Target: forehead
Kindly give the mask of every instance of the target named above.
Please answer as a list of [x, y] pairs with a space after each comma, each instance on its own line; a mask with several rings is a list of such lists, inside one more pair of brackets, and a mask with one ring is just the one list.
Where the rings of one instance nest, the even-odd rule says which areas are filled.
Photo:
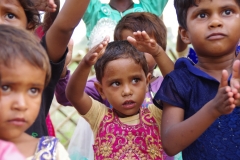
[[0, 66], [1, 70], [0, 75], [1, 73], [1, 82], [4, 83], [4, 82], [21, 84], [25, 84], [29, 83], [30, 84], [34, 84], [36, 83], [40, 85], [44, 85], [45, 81], [46, 73], [47, 72], [37, 67], [32, 65], [28, 62], [20, 60], [14, 60], [14, 62], [7, 66], [2, 64]]
[[[192, 6], [195, 7], [199, 7], [199, 5], [208, 5], [215, 4], [216, 7], [219, 6], [227, 5], [229, 3], [230, 4], [234, 3], [232, 4], [237, 4], [237, 0], [195, 0], [195, 4], [198, 6]], [[210, 7], [212, 6], [207, 6]]]
[[23, 8], [18, 0], [0, 0], [0, 5], [3, 6], [11, 6], [23, 9]]
[[141, 65], [136, 63], [133, 59], [127, 58], [126, 59], [122, 58], [120, 59], [114, 60], [109, 62], [106, 66], [105, 68], [103, 77], [112, 77], [110, 76], [117, 77], [125, 77], [130, 76], [135, 74], [143, 75], [145, 76], [143, 69]]

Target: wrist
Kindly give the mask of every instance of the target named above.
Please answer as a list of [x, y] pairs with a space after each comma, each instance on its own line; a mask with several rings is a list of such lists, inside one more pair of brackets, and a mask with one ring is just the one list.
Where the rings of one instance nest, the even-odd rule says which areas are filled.
[[157, 52], [156, 50], [155, 54], [151, 55], [155, 58], [159, 57], [164, 53], [166, 52], [162, 49], [162, 47], [158, 45]]

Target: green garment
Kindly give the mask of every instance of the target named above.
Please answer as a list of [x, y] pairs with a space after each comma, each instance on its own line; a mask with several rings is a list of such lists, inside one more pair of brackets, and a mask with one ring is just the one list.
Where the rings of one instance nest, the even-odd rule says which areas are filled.
[[116, 10], [111, 8], [109, 4], [100, 3], [102, 2], [99, 0], [90, 0], [90, 2], [86, 11], [83, 17], [83, 21], [84, 21], [86, 25], [87, 33], [86, 35], [88, 39], [94, 27], [100, 19], [105, 18], [107, 18], [111, 19], [117, 23], [122, 17], [129, 13], [136, 12], [150, 12], [159, 16], [162, 14], [163, 10], [166, 5], [168, 1], [169, 0], [139, 0], [140, 3], [138, 4], [134, 3], [133, 8], [131, 8], [123, 12], [120, 12]]

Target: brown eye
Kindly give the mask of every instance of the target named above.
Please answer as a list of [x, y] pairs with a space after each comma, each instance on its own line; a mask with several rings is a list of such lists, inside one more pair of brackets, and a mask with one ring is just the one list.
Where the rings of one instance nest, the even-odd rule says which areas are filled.
[[206, 14], [205, 13], [201, 13], [197, 16], [200, 18], [206, 18]]
[[9, 13], [6, 15], [8, 19], [12, 19], [15, 18], [15, 15], [11, 13]]
[[231, 15], [232, 13], [232, 11], [228, 9], [229, 10], [225, 10], [223, 14], [226, 15]]

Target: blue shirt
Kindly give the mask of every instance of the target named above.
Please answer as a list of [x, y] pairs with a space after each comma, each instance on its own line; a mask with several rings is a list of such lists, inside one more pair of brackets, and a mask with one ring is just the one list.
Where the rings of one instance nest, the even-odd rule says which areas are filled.
[[[206, 103], [213, 99], [217, 93], [218, 89], [220, 83], [214, 78], [202, 71], [195, 67], [193, 63], [189, 59], [185, 58], [180, 58], [176, 63], [173, 71], [165, 77], [159, 90], [156, 94], [154, 98], [154, 104], [161, 108], [162, 106], [160, 100], [165, 102], [171, 105], [184, 109], [184, 120], [190, 117], [203, 107]], [[182, 151], [183, 158], [184, 160], [211, 159], [218, 159], [222, 160], [227, 159], [240, 159], [240, 108], [237, 106], [231, 114], [227, 115], [220, 116], [201, 136], [188, 147]]]

